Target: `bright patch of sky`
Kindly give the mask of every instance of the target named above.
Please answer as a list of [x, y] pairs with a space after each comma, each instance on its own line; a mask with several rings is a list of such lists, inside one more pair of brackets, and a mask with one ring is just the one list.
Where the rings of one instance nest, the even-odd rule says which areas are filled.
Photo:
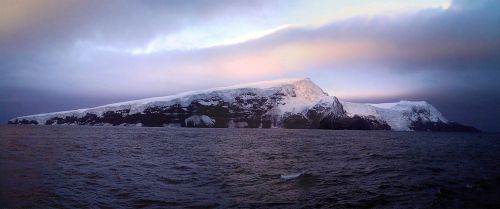
[[[212, 29], [196, 28], [192, 28], [173, 34], [157, 38], [148, 43], [146, 47], [138, 48], [128, 51], [133, 54], [148, 54], [161, 51], [180, 50], [187, 50], [229, 45], [241, 43], [260, 38], [291, 26], [287, 24], [269, 29], [253, 31], [243, 28], [239, 31], [237, 25], [233, 30], [222, 33]], [[248, 30], [250, 32], [240, 32]]]

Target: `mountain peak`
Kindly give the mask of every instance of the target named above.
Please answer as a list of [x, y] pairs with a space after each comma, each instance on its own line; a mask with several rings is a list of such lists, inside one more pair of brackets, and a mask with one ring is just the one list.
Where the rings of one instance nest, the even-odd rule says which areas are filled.
[[271, 80], [254, 82], [235, 85], [223, 87], [219, 87], [206, 90], [202, 91], [195, 91], [191, 93], [211, 92], [216, 91], [221, 91], [239, 89], [244, 89], [248, 88], [265, 90], [266, 89], [273, 89], [280, 88], [286, 91], [294, 92], [293, 93], [297, 98], [302, 98], [308, 101], [315, 101], [325, 96], [329, 96], [322, 89], [309, 78], [297, 78], [293, 79], [287, 79]]

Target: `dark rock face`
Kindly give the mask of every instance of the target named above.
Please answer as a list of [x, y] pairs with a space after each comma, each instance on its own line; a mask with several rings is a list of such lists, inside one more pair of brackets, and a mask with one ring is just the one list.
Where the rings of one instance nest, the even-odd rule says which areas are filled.
[[359, 116], [347, 117], [349, 116], [335, 116], [331, 115], [323, 118], [312, 117], [309, 119], [304, 116], [300, 114], [289, 114], [283, 121], [283, 127], [290, 129], [322, 129], [345, 130], [391, 130], [391, 127], [387, 123], [371, 118]]
[[412, 109], [403, 113], [403, 117], [410, 118], [415, 118], [419, 121], [429, 121], [432, 115], [429, 109], [427, 108], [421, 107], [417, 107], [415, 106], [411, 108]]
[[28, 120], [24, 119], [22, 120], [18, 120], [11, 122], [13, 121], [8, 121], [8, 124], [23, 124], [27, 125], [28, 124], [37, 125], [38, 123], [37, 121], [33, 120]]
[[391, 130], [391, 127], [387, 123], [383, 121], [379, 121], [374, 118], [355, 115], [355, 116], [351, 117], [347, 117], [333, 118], [325, 119], [320, 122], [320, 128], [325, 129], [348, 130]]
[[411, 124], [410, 128], [416, 131], [433, 131], [454, 132], [479, 132], [481, 131], [471, 126], [467, 126], [454, 122], [447, 123], [441, 122], [430, 122], [428, 121], [424, 122], [420, 120], [416, 121]]
[[252, 92], [248, 92], [240, 95], [235, 98], [235, 102], [229, 105], [229, 120], [238, 123], [247, 123], [246, 128], [269, 128], [273, 126], [279, 126], [277, 118], [273, 118], [273, 109], [278, 105], [286, 104], [283, 102], [285, 94], [281, 92], [277, 92], [272, 95], [268, 97], [258, 95]]
[[310, 122], [306, 117], [301, 114], [285, 114], [284, 116], [283, 123], [283, 127], [289, 129], [303, 129], [310, 128]]

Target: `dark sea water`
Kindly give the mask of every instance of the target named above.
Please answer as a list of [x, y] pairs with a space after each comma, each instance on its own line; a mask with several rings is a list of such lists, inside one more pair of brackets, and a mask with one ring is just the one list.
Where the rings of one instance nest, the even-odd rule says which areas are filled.
[[500, 208], [500, 135], [490, 134], [440, 133], [372, 131], [292, 130], [264, 129], [208, 129], [120, 127], [56, 126], [0, 126], [0, 208], [97, 208], [316, 208]]

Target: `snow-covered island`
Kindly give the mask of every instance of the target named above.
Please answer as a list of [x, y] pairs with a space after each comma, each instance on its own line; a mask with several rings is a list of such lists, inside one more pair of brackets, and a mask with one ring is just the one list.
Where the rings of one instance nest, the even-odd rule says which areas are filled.
[[151, 98], [117, 103], [91, 108], [18, 117], [9, 120], [8, 124], [71, 125], [124, 125], [160, 127], [165, 126], [190, 127], [246, 128], [297, 128], [330, 129], [377, 130], [416, 131], [479, 131], [475, 128], [448, 121], [436, 108], [424, 101], [403, 101], [392, 103], [375, 104], [346, 102], [338, 100], [335, 96], [330, 96], [308, 78], [304, 79], [294, 79], [267, 81], [211, 89], [200, 91], [193, 91], [168, 96]]

